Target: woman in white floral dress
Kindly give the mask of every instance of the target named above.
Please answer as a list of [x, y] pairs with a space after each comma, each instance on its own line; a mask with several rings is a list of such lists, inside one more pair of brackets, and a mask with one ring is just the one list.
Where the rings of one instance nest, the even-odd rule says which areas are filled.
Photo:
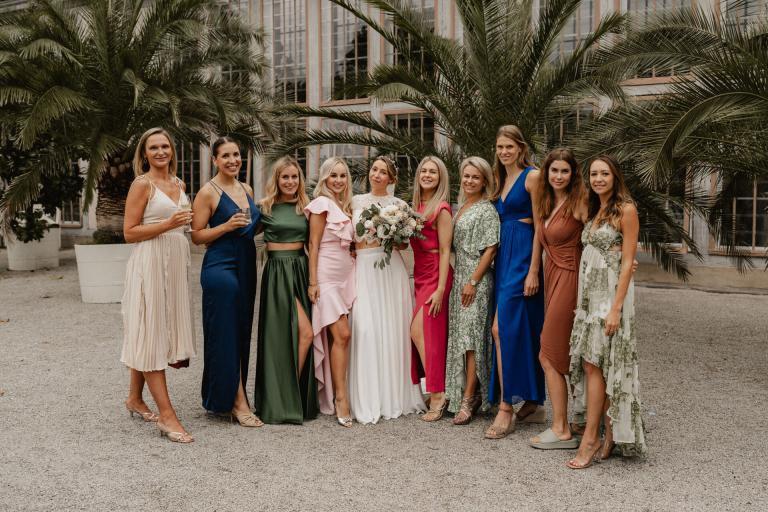
[[[617, 163], [611, 156], [601, 156], [593, 160], [589, 168], [589, 214], [582, 235], [583, 251], [580, 265], [579, 286], [576, 314], [571, 339], [570, 377], [576, 401], [586, 400], [587, 423], [577, 455], [566, 464], [573, 469], [586, 469], [594, 461], [609, 458], [615, 447], [624, 456], [644, 455], [646, 451], [639, 393], [638, 360], [634, 327], [634, 289], [632, 281], [633, 262], [638, 242], [639, 222], [637, 211], [625, 185]], [[601, 443], [599, 432], [600, 420], [604, 419], [605, 435]]]

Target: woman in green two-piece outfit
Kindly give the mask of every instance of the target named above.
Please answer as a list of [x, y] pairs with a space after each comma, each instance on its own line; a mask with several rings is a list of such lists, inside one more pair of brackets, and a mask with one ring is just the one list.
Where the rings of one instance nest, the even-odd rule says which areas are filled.
[[264, 237], [268, 253], [268, 259], [263, 272], [260, 298], [256, 378], [254, 403], [256, 414], [266, 423], [291, 423], [300, 424], [306, 419], [314, 419], [318, 413], [318, 402], [311, 348], [313, 339], [313, 331], [310, 319], [311, 304], [307, 295], [308, 285], [308, 263], [304, 248], [308, 238], [308, 222], [302, 210], [310, 201], [305, 192], [304, 178], [298, 162], [290, 157], [283, 157], [274, 164], [272, 176], [267, 186], [266, 196], [260, 204]]

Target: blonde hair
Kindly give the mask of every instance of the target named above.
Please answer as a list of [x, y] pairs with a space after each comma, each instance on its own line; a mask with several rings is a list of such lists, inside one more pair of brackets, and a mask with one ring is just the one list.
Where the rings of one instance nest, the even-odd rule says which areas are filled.
[[272, 173], [265, 190], [266, 194], [264, 198], [260, 201], [260, 210], [263, 215], [271, 215], [272, 209], [277, 202], [280, 196], [279, 181], [280, 174], [287, 168], [294, 167], [298, 170], [299, 180], [298, 188], [293, 201], [288, 202], [295, 202], [297, 215], [303, 215], [304, 209], [309, 203], [309, 198], [306, 192], [304, 174], [298, 161], [294, 158], [290, 156], [283, 156], [272, 164]]
[[422, 205], [421, 192], [421, 187], [419, 183], [419, 176], [424, 165], [430, 162], [435, 164], [438, 168], [439, 180], [438, 185], [432, 197], [426, 204], [422, 214], [425, 220], [431, 220], [434, 216], [437, 209], [441, 202], [449, 202], [450, 190], [449, 176], [446, 165], [440, 158], [433, 156], [426, 156], [420, 162], [416, 170], [412, 200], [413, 208], [417, 209]]
[[[514, 125], [503, 125], [498, 129], [495, 140], [497, 141], [501, 137], [505, 137], [514, 141], [520, 147], [520, 153], [517, 159], [516, 164], [523, 169], [531, 165], [530, 149], [520, 128]], [[506, 167], [501, 162], [497, 154], [494, 158], [493, 173], [495, 181], [495, 187], [491, 199], [494, 200], [499, 199], [507, 177]]]
[[382, 161], [385, 165], [387, 174], [390, 179], [390, 185], [397, 185], [398, 181], [398, 173], [397, 168], [394, 162], [388, 157], [384, 155], [378, 155], [373, 159], [372, 164], [378, 161]]
[[[479, 170], [483, 176], [485, 181], [484, 188], [482, 194], [482, 198], [488, 198], [490, 191], [494, 191], [494, 177], [492, 169], [489, 163], [484, 158], [476, 156], [471, 156], [464, 159], [461, 163], [459, 169], [460, 180], [464, 170], [467, 166], [472, 166]], [[463, 204], [465, 200], [463, 188], [462, 188], [459, 195], [459, 204]]]
[[146, 145], [148, 138], [154, 135], [162, 135], [166, 137], [170, 143], [172, 155], [168, 165], [168, 173], [173, 176], [176, 176], [177, 170], [177, 155], [174, 141], [170, 134], [165, 129], [158, 127], [154, 127], [144, 132], [140, 138], [135, 150], [133, 160], [133, 168], [135, 176], [138, 177], [149, 171], [149, 165], [145, 158]]
[[[352, 212], [351, 208], [352, 192], [352, 181], [349, 167], [343, 159], [339, 157], [330, 157], [324, 161], [320, 167], [318, 181], [313, 192], [313, 197], [317, 198], [321, 196], [327, 197], [338, 203], [344, 213], [351, 216]], [[326, 182], [331, 172], [337, 165], [342, 165], [346, 172], [347, 176], [347, 186], [341, 199], [337, 200], [336, 196], [328, 187]]]

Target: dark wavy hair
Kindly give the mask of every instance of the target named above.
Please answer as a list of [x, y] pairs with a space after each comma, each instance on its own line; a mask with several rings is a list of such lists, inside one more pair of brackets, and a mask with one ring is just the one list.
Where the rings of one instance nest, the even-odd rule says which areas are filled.
[[585, 190], [579, 165], [574, 153], [571, 149], [562, 147], [551, 150], [547, 155], [541, 168], [542, 176], [539, 182], [539, 197], [536, 206], [538, 215], [544, 219], [548, 218], [552, 213], [555, 207], [555, 192], [549, 181], [549, 173], [552, 163], [559, 160], [564, 161], [569, 165], [571, 172], [571, 178], [566, 190], [567, 197], [563, 206], [563, 215], [571, 215], [581, 201], [585, 200]]

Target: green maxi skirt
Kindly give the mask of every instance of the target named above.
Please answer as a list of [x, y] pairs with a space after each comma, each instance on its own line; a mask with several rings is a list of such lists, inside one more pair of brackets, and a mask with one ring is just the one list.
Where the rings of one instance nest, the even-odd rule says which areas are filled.
[[297, 298], [310, 321], [312, 308], [307, 294], [308, 284], [308, 261], [303, 250], [268, 251], [268, 259], [262, 275], [259, 313], [258, 340], [254, 404], [256, 413], [264, 422], [272, 424], [287, 423], [301, 424], [303, 420], [316, 418], [319, 410], [312, 347], [310, 346], [301, 375], [297, 377], [298, 355], [298, 314], [296, 303]]

